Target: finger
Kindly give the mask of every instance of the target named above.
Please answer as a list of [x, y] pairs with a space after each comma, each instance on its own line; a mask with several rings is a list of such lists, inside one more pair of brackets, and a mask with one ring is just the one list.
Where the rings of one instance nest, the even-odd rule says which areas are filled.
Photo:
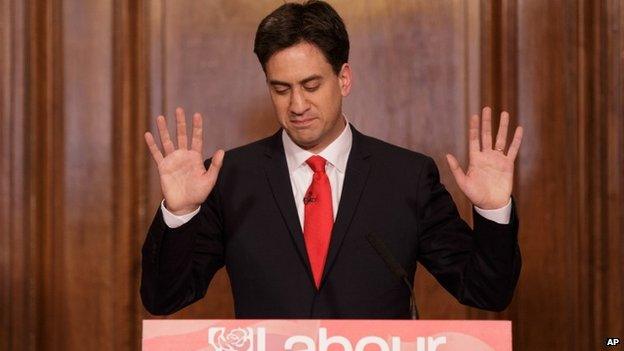
[[465, 178], [466, 177], [457, 160], [453, 155], [447, 153], [446, 158], [452, 173], [457, 183], [460, 187], [460, 189], [463, 185]]
[[482, 109], [482, 127], [481, 125], [482, 131], [482, 149], [483, 151], [492, 149], [491, 121], [491, 109], [487, 106]]
[[158, 166], [163, 159], [163, 156], [155, 142], [153, 135], [149, 132], [146, 132], [144, 135], [145, 140], [154, 160]]
[[509, 148], [509, 150], [507, 156], [511, 158], [514, 161], [518, 153], [519, 148], [521, 144], [523, 135], [523, 128], [521, 127], [517, 127], [515, 131], [513, 139]]
[[219, 172], [223, 163], [224, 153], [223, 149], [218, 149], [213, 155], [209, 168], [205, 174], [206, 179], [210, 185], [210, 186], [214, 186], [216, 182]]
[[165, 117], [161, 115], [157, 119], [157, 125], [162, 145], [166, 155], [171, 154], [175, 149], [172, 141], [171, 141]]
[[177, 136], [178, 148], [185, 150], [187, 149], [187, 142], [186, 123], [184, 111], [181, 107], [176, 108], [177, 132]]
[[480, 151], [479, 136], [479, 115], [472, 115], [470, 119], [469, 132], [469, 152], [472, 154]]
[[203, 142], [202, 117], [199, 113], [195, 113], [193, 117], [193, 127], [192, 136], [191, 149], [196, 151], [202, 154]]
[[506, 142], [508, 129], [509, 120], [509, 116], [508, 112], [504, 111], [501, 113], [499, 127], [497, 134], [495, 146], [495, 150], [502, 150], [504, 154], [504, 151], [506, 146]]

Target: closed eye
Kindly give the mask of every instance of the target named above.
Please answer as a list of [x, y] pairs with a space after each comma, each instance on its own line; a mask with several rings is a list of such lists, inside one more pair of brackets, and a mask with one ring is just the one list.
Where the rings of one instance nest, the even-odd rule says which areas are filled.
[[317, 90], [320, 86], [320, 84], [316, 84], [318, 85], [310, 86], [305, 86], [306, 91], [312, 92]]
[[280, 87], [278, 88], [279, 87], [274, 87], [274, 91], [278, 94], [282, 95], [288, 92], [289, 88]]

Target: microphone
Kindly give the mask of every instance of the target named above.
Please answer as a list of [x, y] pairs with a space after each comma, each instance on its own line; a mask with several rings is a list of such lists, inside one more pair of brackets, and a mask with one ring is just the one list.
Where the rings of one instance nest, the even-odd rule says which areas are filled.
[[407, 286], [410, 292], [410, 315], [413, 320], [419, 319], [419, 315], [415, 300], [413, 288], [408, 278], [407, 272], [401, 266], [393, 256], [382, 240], [373, 232], [372, 232], [365, 236], [369, 242], [377, 252], [395, 276], [402, 280]]
[[312, 194], [313, 193], [309, 193], [305, 195], [303, 200], [304, 204], [304, 205], [308, 205], [310, 203], [316, 202], [317, 198], [316, 195]]

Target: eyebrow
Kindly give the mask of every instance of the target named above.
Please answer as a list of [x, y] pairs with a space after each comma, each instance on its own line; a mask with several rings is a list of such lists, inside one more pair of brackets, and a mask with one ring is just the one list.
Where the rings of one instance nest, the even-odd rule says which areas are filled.
[[[315, 74], [300, 81], [299, 84], [303, 85], [311, 81], [316, 80], [322, 79], [322, 76]], [[269, 80], [269, 84], [271, 85], [275, 85], [286, 86], [290, 87], [292, 85], [289, 83], [277, 80]]]

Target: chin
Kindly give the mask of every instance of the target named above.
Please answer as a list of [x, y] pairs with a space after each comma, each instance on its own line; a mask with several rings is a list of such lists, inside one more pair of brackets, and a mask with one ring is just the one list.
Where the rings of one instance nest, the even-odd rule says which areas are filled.
[[294, 141], [299, 145], [303, 147], [312, 147], [318, 144], [319, 142], [320, 141], [316, 138], [299, 138]]
[[307, 147], [312, 147], [320, 143], [320, 139], [318, 136], [314, 135], [302, 135], [299, 133], [294, 133], [292, 138], [295, 143], [302, 147], [309, 148]]
[[301, 129], [293, 128], [290, 132], [291, 137], [298, 142], [306, 144], [313, 144], [321, 138], [322, 134], [320, 131], [316, 131], [308, 129]]

